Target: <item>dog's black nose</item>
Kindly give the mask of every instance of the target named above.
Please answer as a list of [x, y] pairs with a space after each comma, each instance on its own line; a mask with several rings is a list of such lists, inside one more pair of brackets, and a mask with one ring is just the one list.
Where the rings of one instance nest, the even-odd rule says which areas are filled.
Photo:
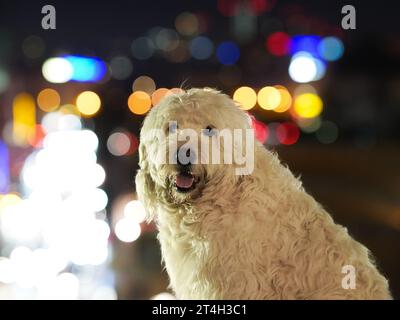
[[182, 148], [179, 148], [176, 154], [176, 158], [177, 162], [180, 166], [189, 166], [195, 163], [196, 163], [197, 158], [196, 154], [194, 150], [190, 148], [180, 147]]

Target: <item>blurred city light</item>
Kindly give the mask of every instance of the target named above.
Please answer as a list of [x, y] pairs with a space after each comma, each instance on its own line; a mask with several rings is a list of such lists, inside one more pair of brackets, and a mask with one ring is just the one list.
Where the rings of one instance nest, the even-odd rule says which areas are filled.
[[69, 81], [73, 78], [74, 70], [72, 64], [66, 58], [59, 57], [55, 58], [50, 58], [45, 61], [42, 67], [42, 73], [44, 77], [48, 82], [55, 83], [64, 83]]
[[300, 52], [305, 52], [313, 56], [314, 57], [319, 57], [318, 49], [321, 39], [319, 36], [309, 35], [299, 35], [297, 36], [293, 36], [292, 38], [291, 49], [291, 54], [293, 55]]
[[2, 69], [0, 65], [0, 94], [6, 91], [7, 90], [10, 83], [10, 79], [8, 73], [7, 74], [6, 70]]
[[317, 77], [318, 70], [317, 65], [314, 58], [309, 54], [305, 52], [301, 52], [292, 57], [289, 67], [289, 74], [292, 80], [300, 83], [304, 83], [312, 81]]
[[234, 92], [233, 98], [235, 101], [239, 103], [240, 107], [244, 110], [249, 110], [255, 106], [257, 102], [257, 94], [252, 88], [244, 86], [239, 88]]
[[8, 190], [10, 179], [9, 153], [7, 145], [2, 141], [0, 139], [0, 194], [8, 192]]
[[324, 37], [318, 46], [318, 51], [320, 56], [324, 59], [328, 61], [335, 61], [341, 58], [344, 52], [344, 46], [341, 40], [335, 37]]
[[85, 117], [91, 117], [95, 115], [100, 109], [101, 105], [101, 101], [99, 97], [95, 92], [89, 91], [85, 91], [81, 93], [77, 97], [76, 101], [76, 105], [80, 113]]
[[316, 137], [318, 141], [324, 144], [328, 144], [332, 143], [336, 141], [338, 137], [338, 128], [336, 124], [334, 122], [330, 121], [323, 121], [320, 126], [319, 128], [316, 132]]
[[122, 156], [128, 154], [128, 153], [131, 148], [131, 141], [128, 134], [127, 134], [123, 132], [115, 132], [111, 134], [107, 140], [107, 148], [111, 154], [115, 155], [116, 156]]
[[271, 86], [266, 86], [261, 89], [258, 93], [257, 98], [258, 103], [260, 107], [266, 110], [272, 110], [280, 106], [281, 100], [281, 96], [279, 90]]
[[264, 123], [260, 121], [256, 120], [254, 116], [251, 116], [252, 124], [252, 126], [254, 130], [256, 139], [262, 143], [263, 144], [267, 141], [269, 130], [268, 131], [268, 126]]
[[105, 75], [107, 71], [106, 64], [101, 60], [97, 58], [81, 56], [74, 55], [70, 55], [63, 57], [72, 65], [73, 71], [71, 79], [72, 80], [80, 82], [93, 82], [100, 81]]
[[133, 81], [132, 90], [133, 92], [138, 91], [143, 91], [150, 95], [156, 90], [156, 84], [154, 80], [151, 77], [143, 75], [135, 79], [134, 83]]
[[184, 36], [192, 36], [196, 35], [199, 31], [199, 22], [196, 15], [193, 14], [189, 12], [183, 12], [176, 17], [175, 22], [175, 26], [178, 32]]
[[146, 37], [139, 37], [133, 41], [131, 47], [131, 51], [133, 55], [136, 59], [143, 60], [150, 59], [153, 55], [155, 50], [155, 46], [153, 42], [150, 38]]
[[155, 106], [159, 104], [159, 103], [164, 97], [169, 95], [173, 93], [168, 89], [166, 88], [160, 88], [153, 92], [153, 93], [151, 96], [151, 102], [153, 106]]
[[300, 134], [300, 130], [298, 128], [294, 123], [286, 122], [278, 125], [276, 129], [276, 135], [279, 142], [284, 145], [291, 145], [296, 143], [299, 138]]
[[128, 106], [131, 112], [135, 114], [142, 115], [146, 113], [150, 110], [152, 104], [152, 100], [149, 94], [143, 91], [135, 91], [129, 96], [128, 101]]
[[36, 115], [36, 110], [35, 103], [33, 98], [31, 94], [25, 93], [20, 93], [16, 95], [13, 101], [13, 140], [16, 145], [21, 146], [26, 146], [29, 144], [29, 140], [35, 135]]
[[230, 41], [225, 41], [218, 45], [216, 52], [218, 60], [219, 60], [221, 64], [226, 65], [230, 65], [234, 64], [238, 61], [240, 56], [240, 52], [239, 48], [234, 42]]
[[296, 121], [302, 132], [311, 133], [317, 131], [320, 127], [322, 122], [320, 117], [316, 117], [312, 118], [300, 118], [296, 119]]
[[135, 219], [138, 223], [142, 223], [145, 220], [146, 216], [146, 212], [144, 207], [140, 200], [131, 200], [125, 205], [124, 212], [124, 216], [126, 217]]
[[159, 29], [155, 36], [155, 43], [157, 48], [163, 51], [167, 52], [172, 51], [178, 47], [179, 43], [180, 42], [178, 33], [175, 30], [166, 28], [163, 28]]
[[213, 44], [211, 40], [207, 37], [203, 36], [199, 36], [190, 41], [190, 50], [191, 54], [195, 59], [200, 60], [204, 60], [208, 58], [212, 55], [213, 51]]
[[289, 53], [291, 49], [291, 39], [289, 35], [287, 33], [283, 32], [274, 32], [267, 37], [266, 44], [267, 51], [276, 56], [281, 56], [285, 55]]
[[130, 77], [131, 73], [132, 73], [133, 67], [132, 63], [128, 57], [124, 56], [117, 56], [113, 58], [112, 58], [110, 63], [111, 75], [114, 79], [120, 80], [124, 80]]
[[115, 233], [118, 239], [122, 241], [127, 243], [132, 242], [138, 239], [141, 233], [141, 229], [140, 225], [135, 217], [124, 217], [118, 221], [115, 226]]
[[301, 117], [302, 118], [313, 118], [318, 116], [322, 111], [323, 107], [323, 103], [321, 99], [317, 94], [309, 93], [305, 93], [296, 97], [294, 103], [294, 110], [297, 116]]
[[275, 112], [282, 113], [290, 109], [292, 102], [292, 98], [289, 92], [285, 87], [281, 86], [275, 86], [275, 88], [279, 91], [280, 97], [280, 101], [279, 105], [275, 108], [274, 109]]
[[54, 111], [55, 109], [59, 107], [61, 99], [59, 93], [55, 90], [50, 88], [46, 88], [39, 92], [38, 96], [37, 97], [37, 101], [38, 107], [42, 110], [46, 112]]

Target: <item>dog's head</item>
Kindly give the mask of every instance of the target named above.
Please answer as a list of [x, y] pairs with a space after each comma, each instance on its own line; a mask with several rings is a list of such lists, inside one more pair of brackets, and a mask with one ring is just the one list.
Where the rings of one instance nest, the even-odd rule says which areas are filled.
[[136, 186], [139, 197], [143, 202], [148, 212], [153, 216], [157, 204], [172, 208], [187, 204], [194, 204], [201, 199], [204, 194], [218, 193], [225, 192], [226, 184], [234, 184], [239, 178], [241, 174], [238, 168], [243, 166], [243, 153], [246, 147], [248, 151], [252, 151], [248, 139], [254, 137], [249, 116], [238, 107], [234, 101], [227, 96], [211, 89], [191, 89], [184, 93], [170, 95], [163, 99], [160, 104], [154, 107], [146, 117], [140, 134], [139, 159], [140, 169], [136, 178]]

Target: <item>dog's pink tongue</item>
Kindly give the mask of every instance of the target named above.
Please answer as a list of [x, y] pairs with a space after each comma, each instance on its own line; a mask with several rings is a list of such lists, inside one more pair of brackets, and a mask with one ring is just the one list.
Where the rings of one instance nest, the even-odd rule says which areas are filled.
[[176, 176], [176, 180], [175, 182], [177, 187], [182, 188], [188, 189], [188, 188], [192, 187], [192, 186], [194, 182], [194, 177], [190, 175], [179, 174]]

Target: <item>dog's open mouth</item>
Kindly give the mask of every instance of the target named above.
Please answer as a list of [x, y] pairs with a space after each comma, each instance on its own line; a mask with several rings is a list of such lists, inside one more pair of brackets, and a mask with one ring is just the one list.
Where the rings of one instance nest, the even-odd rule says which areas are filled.
[[177, 190], [178, 191], [184, 193], [184, 192], [188, 192], [194, 189], [196, 185], [197, 181], [196, 177], [192, 174], [189, 172], [181, 172], [176, 175], [175, 180], [175, 186]]

